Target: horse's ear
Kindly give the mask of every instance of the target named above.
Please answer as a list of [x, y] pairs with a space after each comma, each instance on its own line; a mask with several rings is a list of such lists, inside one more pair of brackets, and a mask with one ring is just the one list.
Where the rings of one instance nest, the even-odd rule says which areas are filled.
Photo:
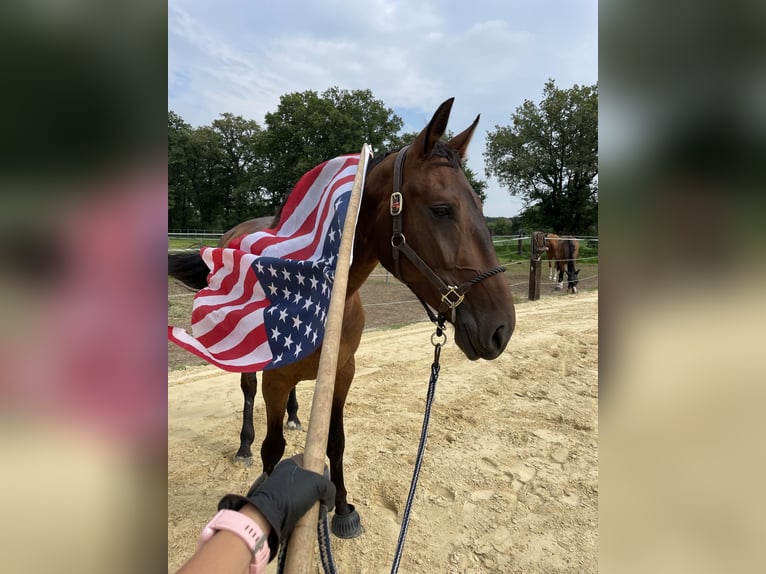
[[472, 138], [474, 132], [480, 120], [480, 115], [477, 116], [473, 123], [465, 130], [447, 142], [448, 147], [452, 149], [463, 159], [465, 159], [468, 146]]
[[430, 153], [434, 146], [441, 138], [445, 132], [450, 114], [452, 105], [454, 101], [454, 97], [442, 103], [436, 111], [428, 124], [413, 141], [411, 148], [423, 157], [427, 157]]

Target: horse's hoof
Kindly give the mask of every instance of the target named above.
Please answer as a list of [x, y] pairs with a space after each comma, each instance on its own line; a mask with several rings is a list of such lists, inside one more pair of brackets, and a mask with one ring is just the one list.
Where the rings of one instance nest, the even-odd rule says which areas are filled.
[[349, 505], [351, 509], [350, 513], [342, 515], [334, 514], [331, 523], [331, 531], [336, 537], [344, 539], [349, 539], [358, 537], [363, 534], [364, 530], [361, 524], [360, 517], [353, 505]]
[[285, 426], [290, 430], [298, 431], [302, 431], [303, 430], [301, 425], [300, 422], [297, 422], [288, 420]]
[[248, 467], [252, 466], [253, 462], [253, 460], [252, 456], [246, 456], [236, 455], [234, 459], [235, 464], [240, 464], [246, 467]]

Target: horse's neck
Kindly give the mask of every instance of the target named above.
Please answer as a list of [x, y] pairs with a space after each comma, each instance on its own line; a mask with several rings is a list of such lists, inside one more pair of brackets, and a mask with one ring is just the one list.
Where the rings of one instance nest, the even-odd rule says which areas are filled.
[[[373, 255], [371, 250], [365, 247], [363, 243], [359, 243], [355, 242], [353, 261], [349, 271], [347, 290], [347, 296], [360, 289], [363, 284], [378, 264], [377, 258]], [[356, 247], [361, 244], [361, 248]]]
[[[388, 210], [392, 187], [391, 172], [381, 171], [368, 172], [367, 179], [361, 201], [357, 223], [353, 254], [353, 262], [349, 271], [349, 277], [347, 291], [349, 295], [360, 288], [379, 263], [378, 252], [390, 248], [392, 226], [385, 233], [385, 237], [375, 236], [375, 231], [379, 209], [382, 205]], [[379, 166], [378, 170], [384, 169]]]

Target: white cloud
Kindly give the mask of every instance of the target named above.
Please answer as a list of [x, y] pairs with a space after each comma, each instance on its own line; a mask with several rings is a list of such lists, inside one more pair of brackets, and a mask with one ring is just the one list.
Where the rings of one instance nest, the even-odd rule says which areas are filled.
[[[512, 112], [526, 99], [539, 100], [546, 79], [553, 77], [559, 86], [595, 83], [597, 75], [595, 0], [518, 2], [499, 0], [468, 4], [452, 0], [411, 2], [387, 0], [348, 3], [343, 0], [254, 3], [244, 0], [169, 0], [169, 31], [168, 62], [169, 108], [194, 125], [207, 124], [226, 111], [262, 122], [265, 114], [276, 109], [282, 94], [307, 90], [322, 91], [334, 85], [347, 89], [370, 89], [376, 98], [411, 118], [405, 130], [420, 129], [444, 99], [455, 96], [450, 128], [459, 133], [481, 112], [482, 120], [472, 143], [468, 166], [484, 178], [483, 155], [487, 131], [509, 123]], [[491, 179], [486, 212], [491, 215], [514, 215], [521, 204]]]

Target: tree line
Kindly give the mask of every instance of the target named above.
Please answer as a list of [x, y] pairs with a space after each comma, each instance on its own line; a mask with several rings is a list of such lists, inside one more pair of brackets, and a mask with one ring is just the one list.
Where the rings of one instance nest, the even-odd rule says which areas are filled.
[[[208, 126], [193, 127], [173, 111], [168, 111], [168, 225], [170, 229], [226, 230], [247, 219], [274, 214], [300, 177], [315, 166], [340, 154], [356, 152], [367, 142], [377, 152], [399, 148], [412, 140], [417, 133], [400, 133], [404, 121], [369, 90], [343, 90], [333, 87], [321, 93], [308, 91], [282, 95], [276, 111], [265, 114], [264, 125], [230, 113], [223, 113]], [[515, 124], [489, 133], [486, 174], [497, 176], [513, 195], [522, 195], [527, 205], [523, 213], [512, 220], [517, 224], [564, 233], [585, 233], [594, 225], [597, 208], [597, 189], [594, 196], [592, 180], [585, 183], [589, 194], [582, 194], [582, 183], [592, 171], [571, 169], [563, 176], [548, 178], [552, 184], [548, 195], [543, 191], [539, 180], [529, 176], [534, 158], [519, 156], [526, 146], [516, 146], [519, 137], [531, 138], [534, 134], [528, 129], [513, 137], [517, 128]], [[569, 125], [559, 118], [557, 127], [562, 145], [579, 148], [577, 162], [587, 163], [580, 146], [573, 143], [574, 134], [562, 132]], [[487, 183], [469, 168], [464, 168], [467, 178], [482, 201], [486, 198]], [[541, 174], [550, 172], [568, 151], [563, 148], [557, 156], [549, 158], [550, 166], [538, 157]], [[532, 109], [526, 103], [511, 117], [528, 123], [526, 116]], [[590, 127], [583, 124], [584, 112], [577, 117], [569, 111], [580, 131], [596, 127], [595, 117]], [[557, 209], [575, 210], [563, 219]], [[556, 112], [552, 107], [543, 121], [551, 120]], [[564, 100], [564, 104], [581, 106], [580, 102]], [[583, 198], [592, 200], [581, 205]]]

